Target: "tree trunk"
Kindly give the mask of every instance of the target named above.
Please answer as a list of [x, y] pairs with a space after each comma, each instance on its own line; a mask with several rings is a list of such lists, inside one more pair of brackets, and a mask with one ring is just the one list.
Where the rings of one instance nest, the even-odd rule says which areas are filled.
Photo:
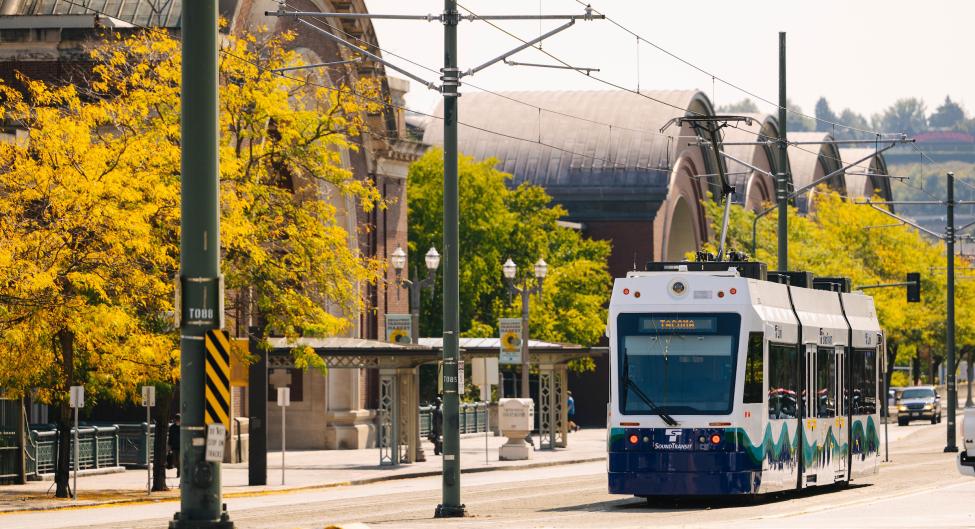
[[169, 491], [166, 481], [166, 458], [168, 451], [168, 428], [173, 396], [172, 386], [168, 384], [157, 384], [157, 405], [154, 411], [154, 420], [155, 426], [153, 458], [152, 456], [153, 474], [152, 491]]
[[57, 332], [57, 346], [60, 350], [64, 385], [61, 395], [60, 410], [57, 435], [58, 439], [55, 476], [56, 486], [56, 498], [69, 498], [69, 479], [71, 464], [72, 441], [71, 428], [72, 420], [70, 404], [66, 393], [73, 384], [74, 380], [73, 351], [73, 333], [65, 328]]

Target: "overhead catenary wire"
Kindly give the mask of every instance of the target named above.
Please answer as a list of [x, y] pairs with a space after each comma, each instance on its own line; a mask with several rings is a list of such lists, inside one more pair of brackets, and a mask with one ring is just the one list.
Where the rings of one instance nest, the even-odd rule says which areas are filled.
[[[297, 77], [291, 76], [281, 72], [268, 72], [273, 75], [318, 88], [335, 92], [347, 92], [364, 100], [433, 119], [443, 120], [443, 117], [413, 109], [384, 100], [368, 96], [350, 88], [343, 89], [330, 86]], [[535, 144], [574, 156], [578, 156], [605, 163], [616, 168], [625, 168], [626, 166], [595, 155], [575, 151], [530, 138], [526, 138], [489, 129], [484, 127], [458, 121], [459, 126], [466, 127], [489, 134], [513, 140]], [[252, 65], [260, 70], [264, 68], [257, 62], [243, 57], [221, 48], [221, 54]], [[76, 2], [72, 0], [62, 0], [72, 5], [86, 9], [96, 14], [104, 16], [112, 16], [107, 13]], [[142, 30], [151, 30], [148, 26], [137, 24], [131, 21], [125, 21]], [[648, 167], [644, 170], [665, 172], [669, 170], [658, 168]]]

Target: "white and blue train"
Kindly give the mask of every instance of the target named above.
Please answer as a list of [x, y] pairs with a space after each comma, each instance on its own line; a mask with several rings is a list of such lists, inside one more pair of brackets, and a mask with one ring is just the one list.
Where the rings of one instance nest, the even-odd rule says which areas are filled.
[[810, 274], [766, 272], [765, 264], [750, 262], [699, 262], [695, 263], [652, 263], [648, 272], [634, 271], [614, 282], [607, 329], [611, 354], [608, 448], [609, 493], [646, 496], [754, 494], [844, 483], [878, 472], [880, 442], [878, 433], [881, 374], [885, 343], [872, 298], [849, 290], [848, 279], [813, 279]]

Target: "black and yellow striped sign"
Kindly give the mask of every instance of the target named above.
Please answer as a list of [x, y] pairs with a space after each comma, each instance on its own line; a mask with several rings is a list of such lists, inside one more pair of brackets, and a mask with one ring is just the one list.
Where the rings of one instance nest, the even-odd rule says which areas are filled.
[[205, 424], [223, 424], [229, 431], [230, 425], [230, 351], [231, 347], [228, 332], [217, 329], [205, 332], [205, 369], [206, 373], [205, 392], [205, 407], [204, 420]]

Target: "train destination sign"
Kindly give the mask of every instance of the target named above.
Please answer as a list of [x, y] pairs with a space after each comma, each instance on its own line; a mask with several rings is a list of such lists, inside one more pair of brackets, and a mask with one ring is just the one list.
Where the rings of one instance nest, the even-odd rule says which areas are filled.
[[716, 322], [717, 318], [713, 317], [649, 317], [640, 319], [640, 330], [644, 332], [653, 331], [681, 331], [714, 332], [716, 329]]

